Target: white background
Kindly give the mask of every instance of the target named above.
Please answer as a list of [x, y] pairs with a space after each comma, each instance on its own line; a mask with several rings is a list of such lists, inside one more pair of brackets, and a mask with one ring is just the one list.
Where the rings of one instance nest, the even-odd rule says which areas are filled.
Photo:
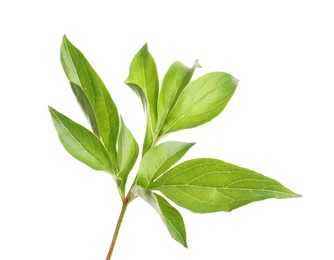
[[333, 244], [333, 174], [334, 48], [333, 29], [334, 21], [332, 1], [183, 1], [179, 0], [159, 1], [82, 1], [65, 0], [51, 1], [2, 1], [0, 5], [0, 113], [1, 117], [0, 210], [0, 259], [7, 260], [21, 259], [48, 260], [105, 259], [121, 204], [111, 176], [101, 172], [95, 172], [69, 156], [59, 142], [47, 108], [48, 104], [82, 124], [86, 123], [63, 72], [59, 58], [60, 44], [64, 33], [84, 53], [106, 84], [126, 123], [141, 144], [144, 131], [144, 117], [139, 99], [123, 84], [132, 58], [146, 41], [158, 67], [160, 80], [173, 60], [179, 60], [189, 66], [198, 58], [203, 68], [196, 71], [194, 77], [216, 70], [230, 73], [240, 80], [238, 88], [229, 104], [221, 115], [206, 125], [168, 136], [170, 140], [198, 142], [184, 158], [213, 157], [255, 170], [277, 180], [303, 197], [298, 199], [270, 200], [254, 203], [229, 213], [195, 214], [179, 208], [186, 222], [189, 250], [172, 240], [156, 212], [147, 204], [139, 199], [131, 204], [125, 218], [114, 253], [114, 259], [224, 259], [228, 260], [251, 259], [334, 259]]

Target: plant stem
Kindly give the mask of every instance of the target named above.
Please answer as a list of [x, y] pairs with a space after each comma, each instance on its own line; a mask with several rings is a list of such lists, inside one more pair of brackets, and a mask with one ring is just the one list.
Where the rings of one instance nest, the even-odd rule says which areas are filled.
[[106, 260], [111, 260], [112, 255], [116, 242], [121, 225], [127, 208], [129, 201], [130, 203], [130, 199], [128, 196], [124, 198], [122, 207], [117, 224], [115, 228], [114, 234], [113, 237]]

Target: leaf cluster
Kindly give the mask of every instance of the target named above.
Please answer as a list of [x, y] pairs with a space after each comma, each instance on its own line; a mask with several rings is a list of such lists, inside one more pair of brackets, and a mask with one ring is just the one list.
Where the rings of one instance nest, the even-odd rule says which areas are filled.
[[211, 72], [192, 81], [193, 72], [199, 67], [197, 60], [191, 68], [177, 61], [172, 64], [164, 77], [160, 86], [155, 62], [146, 44], [139, 51], [133, 58], [125, 84], [134, 90], [140, 98], [147, 117], [145, 138], [141, 150], [141, 159], [136, 177], [126, 194], [127, 179], [139, 156], [140, 148], [133, 135], [122, 119], [112, 98], [103, 82], [83, 54], [64, 36], [61, 47], [61, 63], [79, 104], [90, 122], [91, 129], [86, 128], [51, 107], [49, 109], [60, 140], [65, 149], [74, 157], [95, 170], [105, 171], [113, 176], [123, 202], [130, 202], [139, 196], [150, 204], [159, 214], [173, 238], [187, 247], [185, 226], [181, 214], [169, 201], [196, 213], [205, 213], [223, 211], [228, 212], [249, 203], [270, 198], [288, 198], [300, 196], [276, 181], [253, 171], [217, 159], [201, 158], [185, 161], [175, 166], [179, 161], [195, 143], [187, 143], [176, 141], [160, 142], [164, 136], [173, 132], [199, 126], [211, 120], [220, 114], [227, 104], [236, 89], [238, 82], [232, 75], [222, 72]]

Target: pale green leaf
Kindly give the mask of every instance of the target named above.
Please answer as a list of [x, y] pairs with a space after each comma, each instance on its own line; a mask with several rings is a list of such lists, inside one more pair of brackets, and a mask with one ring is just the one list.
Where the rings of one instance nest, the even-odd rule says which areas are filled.
[[171, 236], [185, 247], [187, 247], [186, 236], [186, 232], [185, 225], [183, 219], [181, 215], [176, 208], [170, 205], [168, 201], [160, 195], [156, 194], [149, 190], [146, 190], [136, 185], [136, 192], [140, 196], [154, 208], [158, 213], [165, 224], [169, 231]]
[[166, 74], [163, 79], [158, 101], [158, 129], [162, 125], [167, 115], [171, 109], [174, 105], [185, 86], [189, 83], [194, 72], [196, 68], [200, 67], [197, 60], [191, 69], [190, 68], [177, 61], [172, 64], [169, 68]]
[[[97, 123], [98, 132], [109, 154], [114, 166], [116, 165], [116, 145], [119, 126], [119, 117], [117, 109], [106, 87], [98, 75], [81, 52], [64, 36], [61, 47], [61, 62], [66, 75], [71, 84], [80, 87], [83, 93], [85, 94], [94, 114], [96, 125]], [[92, 123], [92, 114], [88, 111], [84, 109], [90, 119]], [[94, 125], [92, 125], [94, 132], [97, 132]]]
[[183, 155], [196, 143], [186, 143], [173, 141], [169, 141], [155, 146], [146, 152], [142, 159], [139, 167], [137, 179], [137, 183], [144, 188], [148, 187], [148, 185], [166, 171], [178, 161], [183, 157]]
[[278, 182], [272, 179], [250, 170], [240, 167], [215, 159], [207, 159], [203, 158], [184, 162], [168, 171], [148, 187], [150, 189], [159, 190], [168, 198], [177, 204], [194, 212], [203, 213], [222, 211], [229, 211], [255, 201], [258, 201], [270, 198], [289, 198], [301, 196], [288, 189]]
[[50, 112], [60, 140], [65, 149], [74, 157], [92, 168], [96, 170], [101, 170], [106, 171], [112, 173], [112, 168], [110, 159], [107, 152], [105, 148], [97, 136], [90, 131], [59, 112], [54, 109], [49, 107]]
[[121, 118], [120, 123], [120, 130], [118, 140], [118, 157], [117, 155], [118, 171], [117, 176], [121, 181], [121, 191], [124, 192], [127, 178], [135, 163], [137, 159], [139, 151], [138, 145], [134, 137], [130, 131], [126, 126]]
[[211, 72], [189, 83], [183, 90], [174, 106], [166, 118], [159, 135], [161, 136], [167, 133], [183, 129], [196, 127], [211, 120], [219, 114], [225, 107], [232, 96], [237, 86], [237, 80], [232, 76], [223, 72]]

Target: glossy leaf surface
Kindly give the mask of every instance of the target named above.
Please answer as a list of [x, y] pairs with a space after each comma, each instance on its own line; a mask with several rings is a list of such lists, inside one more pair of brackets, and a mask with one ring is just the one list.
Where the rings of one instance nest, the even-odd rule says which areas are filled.
[[[61, 48], [61, 61], [66, 75], [69, 81], [82, 89], [82, 90], [90, 104], [94, 114], [99, 134], [109, 154], [114, 165], [116, 165], [116, 145], [119, 126], [119, 117], [117, 109], [106, 87], [98, 75], [81, 52], [64, 36]], [[90, 119], [92, 116], [91, 112], [84, 109], [84, 111]], [[95, 127], [93, 124], [92, 126], [93, 130]]]
[[161, 126], [169, 112], [174, 105], [183, 89], [190, 81], [196, 68], [200, 67], [197, 60], [191, 69], [181, 63], [177, 61], [172, 64], [169, 68], [166, 74], [163, 79], [161, 90], [159, 94], [158, 107], [158, 127]]
[[178, 130], [195, 127], [205, 123], [211, 120], [219, 114], [225, 107], [232, 96], [237, 86], [237, 80], [232, 76], [223, 72], [213, 72], [200, 77], [188, 84], [183, 90], [174, 106], [168, 115], [162, 128], [159, 136]]
[[65, 149], [74, 157], [92, 168], [96, 170], [101, 170], [109, 172], [112, 172], [111, 162], [107, 152], [105, 148], [96, 135], [87, 129], [73, 121], [64, 115], [54, 109], [49, 107], [50, 112], [60, 140]]
[[166, 142], [153, 147], [144, 155], [140, 164], [138, 174], [138, 184], [143, 187], [146, 188], [151, 182], [157, 178], [166, 171], [178, 161], [182, 158], [185, 153], [195, 144], [193, 143], [187, 143], [172, 141]]
[[187, 161], [173, 168], [161, 176], [156, 182], [151, 184], [149, 188], [161, 191], [165, 196], [173, 201], [177, 204], [194, 212], [203, 213], [222, 211], [230, 211], [239, 207], [255, 201], [263, 200], [269, 198], [286, 198], [299, 197], [299, 195], [291, 191], [278, 182], [248, 169], [240, 167], [215, 159], [206, 159], [204, 158]]
[[118, 169], [117, 177], [122, 180], [121, 187], [122, 191], [124, 192], [126, 180], [136, 161], [138, 156], [139, 150], [138, 144], [137, 143], [134, 137], [128, 128], [127, 128], [122, 119], [120, 121], [120, 130], [118, 140], [118, 155], [117, 159]]
[[169, 204], [167, 200], [161, 196], [149, 190], [146, 190], [140, 187], [136, 187], [138, 192], [140, 196], [154, 208], [158, 213], [165, 224], [169, 231], [171, 236], [185, 247], [187, 247], [186, 236], [186, 231], [184, 222], [182, 217], [178, 210]]

